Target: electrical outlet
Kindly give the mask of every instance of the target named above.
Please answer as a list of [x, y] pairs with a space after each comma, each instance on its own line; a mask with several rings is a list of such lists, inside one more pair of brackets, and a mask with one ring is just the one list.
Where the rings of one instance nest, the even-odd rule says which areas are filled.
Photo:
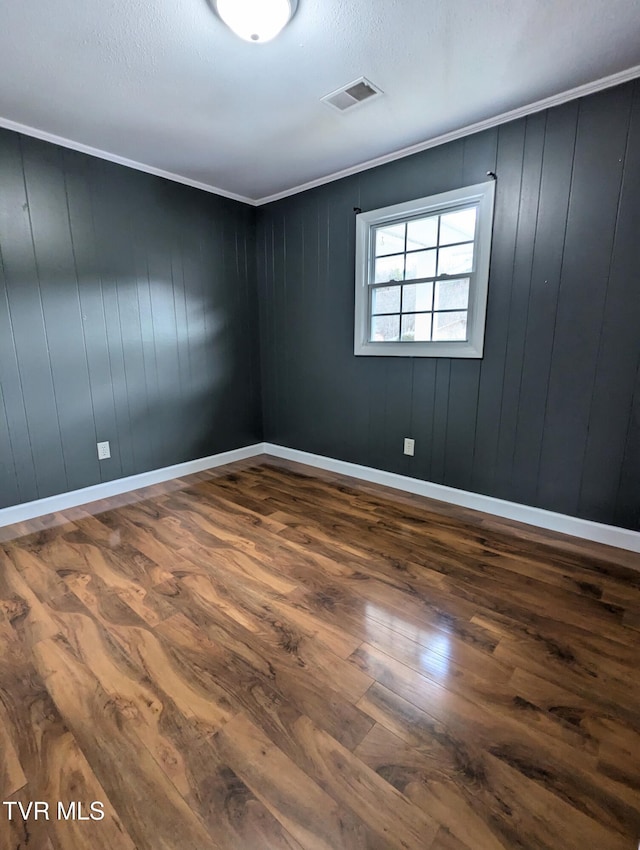
[[404, 438], [404, 454], [410, 456], [414, 456], [415, 444], [415, 440], [411, 438]]
[[98, 459], [103, 460], [111, 458], [110, 445], [108, 440], [103, 442], [98, 442], [97, 445]]

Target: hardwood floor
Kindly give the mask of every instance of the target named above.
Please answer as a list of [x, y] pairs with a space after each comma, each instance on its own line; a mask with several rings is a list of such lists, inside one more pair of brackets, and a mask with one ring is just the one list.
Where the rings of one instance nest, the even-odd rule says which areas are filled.
[[[384, 850], [636, 850], [640, 836], [640, 575], [640, 557], [286, 463], [253, 460], [4, 530], [0, 550], [0, 788], [2, 802], [49, 801], [50, 820], [0, 815], [0, 850]], [[56, 802], [104, 803], [104, 820], [57, 820]]]

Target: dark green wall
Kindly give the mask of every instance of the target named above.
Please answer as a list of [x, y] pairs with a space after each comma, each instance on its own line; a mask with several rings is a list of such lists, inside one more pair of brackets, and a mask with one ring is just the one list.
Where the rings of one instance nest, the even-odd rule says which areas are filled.
[[[0, 508], [264, 440], [632, 529], [640, 529], [640, 81], [636, 81], [276, 202], [259, 210], [9, 132], [0, 130]], [[490, 169], [498, 175], [485, 353], [484, 360], [353, 357], [354, 206], [371, 209], [483, 180]], [[98, 464], [94, 443], [111, 440], [113, 459]], [[415, 458], [402, 456], [403, 436], [416, 438]]]
[[[640, 82], [636, 81], [276, 202], [258, 210], [257, 235], [265, 439], [280, 444], [573, 515], [637, 529], [640, 525]], [[498, 175], [484, 360], [353, 357], [354, 255], [354, 206], [367, 210], [478, 182], [491, 170]], [[415, 458], [403, 457], [402, 442], [405, 435], [416, 438]]]
[[[261, 424], [255, 281], [255, 211], [247, 206], [0, 129], [0, 507], [6, 506], [185, 461], [255, 442], [261, 438]], [[112, 460], [97, 462], [96, 440], [111, 441]]]

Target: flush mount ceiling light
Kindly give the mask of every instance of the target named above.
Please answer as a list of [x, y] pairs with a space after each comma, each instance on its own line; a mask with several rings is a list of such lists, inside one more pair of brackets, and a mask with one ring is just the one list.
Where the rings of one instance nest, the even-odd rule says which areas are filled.
[[298, 0], [212, 0], [215, 10], [224, 23], [237, 35], [242, 39], [256, 43], [261, 43], [269, 41], [276, 37], [291, 19], [297, 8]]

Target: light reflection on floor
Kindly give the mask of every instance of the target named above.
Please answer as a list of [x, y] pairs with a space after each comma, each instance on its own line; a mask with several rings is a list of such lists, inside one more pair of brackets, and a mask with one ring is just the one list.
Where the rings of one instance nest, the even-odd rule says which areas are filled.
[[[391, 650], [397, 648], [396, 658], [407, 658], [409, 650], [414, 665], [432, 680], [444, 682], [448, 678], [450, 666], [451, 643], [449, 638], [444, 632], [422, 629], [380, 606], [367, 602], [365, 608], [365, 626], [373, 644], [379, 644], [381, 626], [388, 631], [385, 640]], [[413, 647], [409, 642], [413, 642]]]

